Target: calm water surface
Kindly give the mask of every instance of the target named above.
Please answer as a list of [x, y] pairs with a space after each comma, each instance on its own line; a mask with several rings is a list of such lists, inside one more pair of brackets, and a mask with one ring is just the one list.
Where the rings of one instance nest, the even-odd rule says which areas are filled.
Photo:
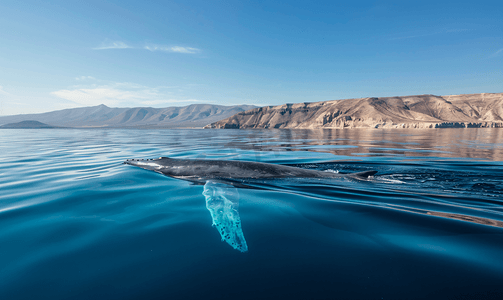
[[[81, 130], [0, 130], [0, 299], [503, 299], [503, 129], [379, 130]], [[160, 156], [257, 161], [342, 173], [377, 170], [378, 174], [369, 180], [325, 179], [248, 180], [244, 183], [250, 188], [239, 188], [239, 215], [249, 251], [241, 253], [222, 241], [205, 203], [204, 187], [123, 164], [124, 160], [132, 158], [155, 158]]]

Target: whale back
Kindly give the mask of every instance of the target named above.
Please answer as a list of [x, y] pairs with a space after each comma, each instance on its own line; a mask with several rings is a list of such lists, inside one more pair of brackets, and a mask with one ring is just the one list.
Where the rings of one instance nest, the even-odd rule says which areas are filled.
[[[161, 157], [157, 159], [145, 159], [147, 160], [134, 159], [125, 161], [125, 163], [160, 173], [167, 176], [193, 181], [202, 181], [212, 179], [244, 179], [248, 178], [253, 179], [264, 178], [329, 178], [340, 177], [344, 175], [334, 173], [315, 170], [304, 169], [295, 167], [258, 162], [227, 160], [185, 159], [178, 159], [165, 157]], [[376, 170], [352, 174], [354, 176], [363, 178], [375, 174]]]

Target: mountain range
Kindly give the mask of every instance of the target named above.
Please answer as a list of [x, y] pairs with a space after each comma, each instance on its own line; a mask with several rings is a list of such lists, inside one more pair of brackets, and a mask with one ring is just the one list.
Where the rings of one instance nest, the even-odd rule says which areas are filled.
[[143, 128], [186, 128], [191, 127], [248, 129], [253, 128], [264, 129], [273, 128], [421, 128], [464, 127], [503, 127], [503, 93], [483, 93], [477, 94], [450, 95], [446, 96], [426, 95], [387, 97], [374, 97], [338, 100], [259, 107], [248, 105], [227, 106], [204, 104], [197, 104], [181, 107], [156, 108], [148, 107], [122, 108], [111, 108], [104, 105], [89, 107], [68, 109], [38, 114], [29, 114], [0, 117], [0, 124], [19, 128], [27, 126], [25, 121], [38, 121], [54, 127]]
[[292, 104], [287, 104], [276, 106], [268, 106], [245, 111], [206, 126], [205, 128], [237, 128], [241, 129], [254, 128], [431, 128], [454, 127], [503, 127], [503, 93], [482, 93], [444, 96], [428, 95], [390, 97], [375, 97]]
[[105, 105], [61, 110], [38, 114], [25, 114], [0, 117], [0, 125], [25, 121], [38, 121], [52, 126], [65, 127], [149, 127], [171, 128], [192, 127], [202, 127], [206, 125], [228, 117], [240, 112], [256, 108], [256, 106], [250, 105], [242, 105], [230, 106], [203, 104], [194, 104], [189, 106], [179, 107], [156, 108], [148, 107], [122, 108], [110, 108]]

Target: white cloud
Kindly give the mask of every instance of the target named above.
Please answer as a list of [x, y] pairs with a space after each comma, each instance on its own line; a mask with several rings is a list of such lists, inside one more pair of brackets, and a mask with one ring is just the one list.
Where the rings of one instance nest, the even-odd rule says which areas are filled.
[[101, 88], [97, 88], [93, 89], [87, 89], [65, 90], [61, 90], [53, 92], [51, 94], [64, 99], [68, 100], [87, 106], [93, 106], [101, 104], [111, 105], [113, 106], [119, 104], [121, 100], [129, 99], [133, 97], [130, 92], [113, 89]]
[[417, 34], [405, 36], [398, 37], [387, 39], [390, 40], [396, 40], [409, 39], [421, 37], [432, 36], [442, 34], [459, 33], [468, 31], [472, 31], [469, 29], [459, 29], [453, 28], [455, 29], [444, 29], [439, 31], [424, 33]]
[[148, 45], [143, 48], [145, 49], [153, 52], [154, 51], [172, 52], [181, 53], [192, 54], [199, 53], [201, 50], [197, 48], [190, 47], [174, 46], [162, 46], [152, 45], [148, 46]]
[[503, 54], [503, 48], [502, 48], [498, 50], [491, 55], [489, 56], [492, 57], [496, 57], [502, 54]]
[[97, 79], [91, 76], [79, 76], [81, 77], [77, 77], [74, 79], [78, 81], [89, 80], [93, 80]]
[[132, 47], [121, 41], [104, 41], [101, 46], [93, 48], [93, 50], [97, 50], [116, 49], [123, 49], [132, 48]]
[[[148, 50], [154, 52], [154, 51], [171, 52], [176, 53], [193, 54], [201, 52], [201, 50], [197, 48], [191, 47], [176, 46], [154, 45], [145, 45], [142, 49]], [[94, 50], [118, 49], [128, 49], [139, 48], [137, 47], [133, 47], [121, 41], [111, 41], [107, 39], [98, 47], [92, 48]]]
[[11, 95], [11, 94], [3, 90], [3, 86], [0, 86], [0, 95], [7, 95], [5, 96]]
[[190, 47], [186, 47], [174, 46], [175, 47], [171, 47], [171, 51], [181, 53], [196, 53], [200, 52], [200, 49]]
[[197, 102], [201, 103], [207, 101], [192, 99], [184, 99], [183, 95], [179, 97], [169, 92], [163, 87], [157, 87], [153, 88], [133, 83], [124, 82], [126, 83], [114, 83], [107, 85], [98, 86], [94, 84], [86, 87], [82, 86], [76, 86], [69, 89], [65, 89], [51, 92], [51, 95], [85, 106], [94, 106], [102, 104], [109, 106], [157, 106], [165, 104], [168, 106], [175, 103], [181, 105]]
[[453, 29], [446, 29], [445, 32], [448, 33], [457, 33], [461, 32], [472, 31], [471, 29], [459, 28], [455, 28]]
[[142, 88], [144, 89], [148, 89], [148, 87], [146, 86], [140, 85], [135, 83], [127, 82], [117, 82], [112, 84], [114, 85], [112, 86], [116, 87], [128, 89], [138, 89]]

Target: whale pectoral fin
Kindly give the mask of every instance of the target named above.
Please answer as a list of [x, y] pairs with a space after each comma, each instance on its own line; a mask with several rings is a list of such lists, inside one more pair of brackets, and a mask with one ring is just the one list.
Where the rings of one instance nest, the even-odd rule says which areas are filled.
[[368, 170], [370, 171], [365, 171], [351, 174], [348, 176], [359, 179], [364, 179], [370, 177], [368, 176], [372, 176], [378, 172], [374, 170]]
[[238, 207], [239, 195], [237, 189], [231, 185], [215, 181], [210, 180], [205, 183], [203, 194], [206, 199], [206, 206], [210, 213], [212, 218], [213, 224], [219, 232], [223, 241], [225, 241], [235, 249], [245, 253], [248, 249], [241, 227], [241, 222], [238, 211]]

